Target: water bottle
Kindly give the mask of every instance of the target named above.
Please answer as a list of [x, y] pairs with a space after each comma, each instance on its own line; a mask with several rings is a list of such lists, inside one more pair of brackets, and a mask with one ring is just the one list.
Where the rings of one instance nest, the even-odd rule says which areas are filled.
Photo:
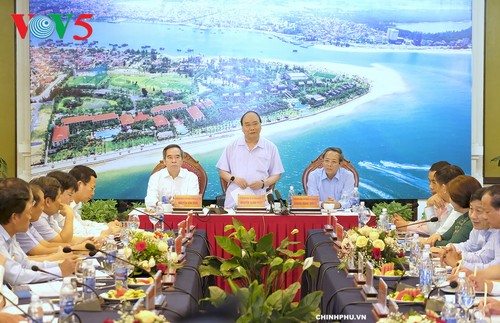
[[84, 261], [83, 274], [83, 298], [84, 300], [88, 300], [95, 299], [96, 297], [95, 290], [96, 286], [95, 267], [93, 263], [92, 259], [87, 259]]
[[288, 192], [288, 207], [291, 208], [292, 208], [292, 196], [296, 196], [295, 195], [294, 187], [292, 186], [290, 186], [290, 188]]
[[106, 241], [105, 250], [107, 254], [105, 260], [107, 260], [103, 263], [108, 267], [104, 269], [109, 272], [112, 271], [112, 267], [115, 262], [116, 253], [117, 251], [117, 247], [114, 239], [114, 235], [108, 235], [108, 237]]
[[422, 258], [420, 263], [419, 274], [419, 282], [421, 291], [423, 295], [427, 298], [432, 288], [432, 262], [430, 256], [430, 251], [425, 247], [422, 254]]
[[72, 285], [71, 277], [64, 277], [63, 282], [60, 293], [60, 306], [59, 323], [67, 323], [72, 322], [72, 314], [74, 311], [74, 307], [76, 300], [76, 290], [73, 284]]
[[379, 229], [385, 230], [389, 229], [389, 224], [387, 210], [388, 209], [384, 208], [383, 207], [382, 212], [379, 216], [379, 220], [378, 225]]
[[156, 207], [156, 217], [159, 219], [157, 223], [155, 223], [153, 227], [153, 231], [156, 231], [157, 228], [159, 231], [163, 231], [163, 227], [164, 211], [164, 207], [162, 202], [161, 204]]
[[38, 295], [32, 293], [31, 300], [28, 310], [28, 313], [30, 317], [28, 320], [32, 323], [42, 323], [43, 321], [44, 312], [42, 304]]
[[411, 241], [410, 246], [409, 271], [410, 275], [415, 276], [418, 272], [418, 267], [420, 259], [421, 250], [420, 246], [419, 235], [415, 232]]
[[[116, 259], [114, 269], [115, 285], [115, 289], [123, 288], [126, 289], [128, 288], [127, 280], [128, 276], [128, 264], [123, 261], [119, 259]], [[122, 249], [118, 250], [118, 258], [124, 258], [124, 251], [125, 250]]]
[[441, 311], [441, 318], [444, 322], [449, 323], [457, 323], [457, 313], [456, 308], [452, 301], [448, 300], [449, 301], [446, 301]]
[[455, 295], [455, 305], [456, 307], [460, 307], [459, 301], [461, 293], [466, 282], [466, 273], [464, 272], [459, 272], [458, 274], [457, 285]]
[[357, 209], [360, 203], [360, 197], [358, 187], [354, 187], [354, 188], [351, 194], [350, 200], [351, 204], [351, 208], [353, 212], [357, 212]]
[[134, 231], [138, 229], [140, 225], [140, 219], [138, 215], [137, 214], [133, 214], [129, 216], [129, 220], [130, 222], [129, 226], [130, 230]]
[[358, 227], [362, 227], [363, 226], [368, 222], [367, 219], [367, 212], [368, 212], [365, 206], [365, 202], [363, 201], [361, 201], [357, 210], [358, 212]]

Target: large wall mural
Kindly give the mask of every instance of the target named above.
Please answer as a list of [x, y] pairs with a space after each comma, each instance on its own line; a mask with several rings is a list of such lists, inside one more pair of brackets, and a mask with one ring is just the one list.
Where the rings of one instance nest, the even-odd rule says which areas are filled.
[[171, 142], [179, 144], [204, 166], [210, 178], [205, 199], [213, 199], [221, 193], [216, 163], [226, 144], [241, 134], [239, 119], [246, 110], [257, 110], [263, 117], [262, 135], [278, 145], [286, 172], [276, 187], [285, 192], [291, 184], [301, 189], [301, 172], [327, 146], [340, 146], [360, 175], [361, 198], [424, 198], [428, 196], [427, 170], [434, 161], [448, 160], [470, 173], [471, 65], [471, 1], [435, 1], [431, 0], [363, 1], [213, 1], [67, 0], [50, 3], [40, 0], [30, 0], [30, 13], [35, 14], [30, 24], [32, 175], [39, 176], [55, 169], [68, 169], [77, 164], [87, 164], [99, 173], [95, 198], [144, 199], [149, 174], [161, 157], [162, 148]]

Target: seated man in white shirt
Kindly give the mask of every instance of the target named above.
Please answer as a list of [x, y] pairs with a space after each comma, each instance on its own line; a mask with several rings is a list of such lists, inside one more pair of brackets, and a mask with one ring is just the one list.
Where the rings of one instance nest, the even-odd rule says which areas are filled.
[[145, 198], [145, 204], [149, 207], [157, 205], [158, 202], [162, 202], [162, 197], [165, 196], [172, 205], [174, 195], [199, 195], [199, 184], [197, 175], [181, 167], [183, 163], [183, 152], [179, 145], [173, 144], [166, 146], [163, 150], [163, 162], [166, 167], [151, 175], [149, 180], [147, 190], [147, 195]]
[[[18, 303], [18, 298], [8, 287], [3, 284], [3, 279], [5, 271], [5, 265], [6, 259], [4, 255], [0, 253], [0, 283], [2, 294], [9, 298], [8, 299], [16, 304]], [[13, 322], [25, 322], [25, 320], [22, 316], [5, 313], [0, 312], [0, 322], [4, 322], [8, 323]], [[0, 309], [10, 305], [8, 301], [2, 296], [0, 296]]]
[[[46, 176], [54, 178], [60, 183], [61, 187], [61, 203], [65, 204], [70, 205], [73, 200], [73, 194], [78, 190], [78, 185], [76, 179], [71, 175], [67, 173], [60, 171], [53, 171], [49, 173]], [[60, 213], [58, 212], [53, 215], [53, 218], [57, 223], [60, 228], [64, 227], [65, 221], [65, 217]], [[74, 232], [75, 230], [75, 224], [74, 226]]]
[[19, 232], [27, 232], [30, 223], [31, 211], [34, 202], [33, 196], [28, 183], [20, 179], [14, 178], [0, 179], [0, 253], [6, 257], [5, 272], [4, 280], [11, 285], [16, 285], [53, 280], [54, 276], [40, 272], [36, 272], [32, 270], [32, 266], [36, 266], [57, 276], [69, 276], [73, 274], [78, 256], [69, 254], [61, 264], [53, 262], [38, 262], [29, 260], [26, 255], [19, 246], [16, 240], [15, 234]]

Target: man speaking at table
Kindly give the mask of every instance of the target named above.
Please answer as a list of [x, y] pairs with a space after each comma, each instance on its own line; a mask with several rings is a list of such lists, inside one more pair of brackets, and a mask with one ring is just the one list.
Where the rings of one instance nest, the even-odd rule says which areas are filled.
[[235, 207], [237, 203], [234, 199], [232, 192], [236, 190], [251, 190], [255, 194], [265, 194], [267, 188], [277, 182], [280, 178], [284, 170], [276, 145], [260, 136], [261, 128], [261, 119], [258, 113], [254, 111], [248, 111], [242, 116], [240, 121], [244, 136], [237, 139], [226, 147], [216, 166], [219, 170], [219, 174], [222, 179], [229, 183], [226, 191], [225, 208], [231, 208]]

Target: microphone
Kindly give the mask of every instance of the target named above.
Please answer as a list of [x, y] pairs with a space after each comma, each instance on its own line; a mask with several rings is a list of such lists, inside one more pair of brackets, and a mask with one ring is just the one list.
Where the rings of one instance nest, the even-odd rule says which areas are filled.
[[274, 197], [272, 191], [273, 190], [269, 190], [267, 196], [267, 200], [270, 206], [270, 212], [268, 213], [273, 213], [275, 212], [274, 207]]
[[88, 250], [79, 250], [73, 249], [70, 247], [67, 246], [63, 248], [63, 252], [66, 253], [77, 252], [86, 251]]
[[136, 208], [132, 208], [131, 210], [134, 210], [140, 212], [142, 214], [146, 215], [159, 221], [163, 223], [167, 226], [170, 231], [174, 231], [172, 227], [166, 222], [165, 223], [164, 219], [151, 214], [145, 212]]
[[275, 192], [276, 196], [279, 201], [281, 206], [281, 210], [280, 215], [289, 215], [289, 211], [284, 201], [281, 196], [280, 192], [276, 189]]
[[101, 249], [96, 248], [93, 244], [89, 243], [86, 243], [85, 246], [86, 249], [90, 250], [90, 253], [88, 254], [95, 252], [94, 254], [98, 252], [100, 252], [108, 256], [110, 256], [116, 259], [124, 262], [146, 273], [151, 277], [154, 279], [154, 276], [149, 272], [148, 272], [141, 267], [129, 261], [115, 255], [107, 252]]
[[397, 227], [397, 229], [406, 227], [421, 224], [431, 222], [435, 222], [439, 221], [438, 217], [432, 217], [431, 219], [422, 221], [417, 221], [406, 225], [400, 226]]
[[432, 289], [431, 290], [428, 295], [427, 300], [429, 299], [431, 294], [436, 290], [440, 289], [444, 287], [448, 287], [454, 288], [458, 287], [458, 282], [456, 281], [451, 281], [449, 284], [440, 286], [436, 286]]
[[[87, 311], [102, 311], [101, 306], [100, 299], [101, 299], [99, 295], [94, 288], [84, 283], [79, 283], [77, 280], [77, 285], [83, 286], [87, 288], [93, 292], [96, 296], [97, 297], [96, 302], [97, 300], [98, 307], [96, 307], [96, 304], [92, 301], [86, 301], [80, 302], [81, 305], [77, 307], [75, 304], [75, 308], [76, 310]], [[38, 266], [34, 265], [30, 268], [36, 272], [40, 272], [62, 279], [63, 277], [40, 268]]]
[[1, 296], [7, 301], [15, 307], [25, 316], [30, 319], [31, 322], [36, 322], [36, 320], [19, 306], [14, 302], [6, 296], [0, 291], [0, 296]]

